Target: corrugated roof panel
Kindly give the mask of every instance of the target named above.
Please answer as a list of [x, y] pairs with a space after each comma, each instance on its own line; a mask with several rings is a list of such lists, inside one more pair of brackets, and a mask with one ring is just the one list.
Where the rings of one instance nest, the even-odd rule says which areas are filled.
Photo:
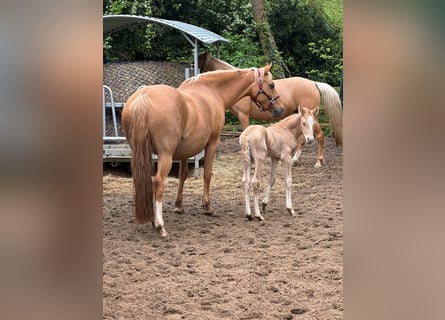
[[200, 27], [186, 23], [178, 21], [156, 18], [131, 15], [110, 15], [106, 16], [103, 16], [103, 34], [109, 34], [125, 28], [137, 25], [142, 25], [150, 23], [156, 23], [171, 27], [183, 32], [193, 37], [206, 44], [211, 44], [218, 41], [228, 42], [230, 41], [215, 33]]

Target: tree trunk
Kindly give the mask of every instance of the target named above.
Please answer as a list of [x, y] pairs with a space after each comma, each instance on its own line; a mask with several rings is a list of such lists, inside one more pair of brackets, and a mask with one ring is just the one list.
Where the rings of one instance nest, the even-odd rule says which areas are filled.
[[265, 0], [251, 0], [252, 10], [253, 16], [256, 23], [256, 27], [260, 40], [263, 52], [273, 64], [275, 68], [274, 74], [276, 78], [285, 78], [285, 70], [288, 77], [291, 75], [279, 52], [273, 36], [268, 23], [266, 14], [265, 9]]

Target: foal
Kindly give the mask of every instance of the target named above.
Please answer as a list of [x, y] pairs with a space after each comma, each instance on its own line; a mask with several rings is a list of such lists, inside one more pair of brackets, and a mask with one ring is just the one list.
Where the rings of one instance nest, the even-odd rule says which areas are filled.
[[[245, 214], [248, 219], [252, 220], [249, 194], [249, 190], [251, 186], [253, 187], [254, 199], [254, 217], [259, 220], [264, 220], [264, 217], [260, 213], [258, 196], [260, 189], [260, 182], [263, 168], [263, 164], [266, 157], [271, 157], [271, 173], [262, 204], [263, 212], [268, 204], [270, 191], [276, 179], [276, 169], [278, 161], [282, 160], [285, 181], [286, 193], [286, 208], [291, 215], [295, 217], [295, 212], [292, 205], [291, 195], [292, 181], [291, 169], [292, 165], [292, 156], [297, 149], [299, 137], [304, 138], [305, 142], [309, 144], [313, 143], [314, 137], [313, 132], [315, 119], [318, 115], [319, 107], [317, 107], [313, 110], [298, 106], [299, 113], [290, 115], [279, 122], [266, 128], [260, 125], [251, 125], [246, 128], [240, 136], [240, 143], [243, 167], [243, 175], [242, 180], [244, 192], [246, 209]], [[250, 176], [252, 161], [254, 162], [255, 168], [252, 178]]]

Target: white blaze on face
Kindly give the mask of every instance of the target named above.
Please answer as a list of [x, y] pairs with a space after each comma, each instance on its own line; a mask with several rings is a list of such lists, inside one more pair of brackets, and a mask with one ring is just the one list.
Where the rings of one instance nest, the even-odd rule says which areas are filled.
[[314, 120], [312, 116], [308, 118], [308, 121], [309, 127], [312, 133], [313, 129]]

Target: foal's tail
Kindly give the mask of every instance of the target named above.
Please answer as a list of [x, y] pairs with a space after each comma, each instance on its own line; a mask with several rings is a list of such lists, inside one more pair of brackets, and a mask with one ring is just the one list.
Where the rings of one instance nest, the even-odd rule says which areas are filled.
[[143, 224], [154, 220], [153, 196], [152, 169], [153, 168], [151, 139], [150, 135], [149, 124], [150, 100], [145, 94], [141, 94], [127, 107], [131, 107], [130, 122], [126, 135], [132, 150], [131, 166], [135, 192], [134, 200], [135, 204], [135, 217], [137, 222]]
[[321, 96], [321, 102], [324, 106], [328, 116], [330, 124], [335, 136], [337, 146], [339, 145], [343, 145], [343, 133], [342, 116], [343, 112], [340, 98], [337, 92], [333, 87], [326, 83], [320, 82], [315, 82], [316, 85], [320, 92]]
[[244, 163], [248, 163], [250, 162], [252, 157], [248, 141], [247, 136], [246, 134], [241, 133], [239, 140], [241, 150], [241, 154], [242, 162]]

